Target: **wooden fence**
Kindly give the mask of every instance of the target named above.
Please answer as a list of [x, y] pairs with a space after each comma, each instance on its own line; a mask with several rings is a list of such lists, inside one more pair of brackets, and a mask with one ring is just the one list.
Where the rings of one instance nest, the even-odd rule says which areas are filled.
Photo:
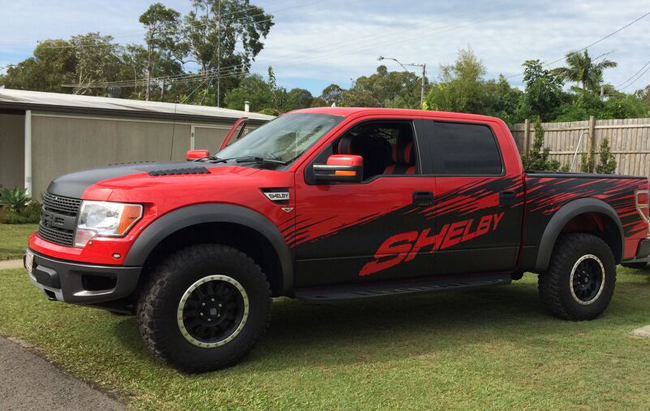
[[[569, 165], [572, 171], [580, 171], [581, 159], [581, 153], [587, 153], [593, 146], [597, 158], [602, 141], [607, 138], [610, 144], [610, 148], [617, 161], [617, 174], [650, 176], [650, 118], [614, 120], [596, 120], [592, 117], [587, 121], [556, 123], [543, 123], [542, 127], [545, 133], [545, 147], [550, 148], [551, 158], [558, 160], [563, 165]], [[516, 124], [511, 130], [520, 152], [525, 153], [532, 147], [535, 136], [533, 124], [527, 120], [524, 124]]]

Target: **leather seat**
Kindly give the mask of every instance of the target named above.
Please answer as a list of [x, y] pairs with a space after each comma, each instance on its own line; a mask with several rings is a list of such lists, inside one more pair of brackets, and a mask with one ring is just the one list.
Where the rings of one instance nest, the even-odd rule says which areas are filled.
[[415, 151], [413, 141], [404, 139], [405, 140], [398, 140], [397, 145], [393, 147], [393, 160], [394, 164], [389, 166], [385, 169], [384, 174], [389, 175], [410, 175], [415, 174], [416, 170], [415, 163]]
[[346, 135], [339, 140], [337, 147], [337, 154], [358, 155], [363, 156], [364, 168], [364, 181], [377, 175], [381, 175], [385, 169], [391, 162], [391, 146], [384, 138], [376, 137], [369, 135], [364, 134], [360, 135]]

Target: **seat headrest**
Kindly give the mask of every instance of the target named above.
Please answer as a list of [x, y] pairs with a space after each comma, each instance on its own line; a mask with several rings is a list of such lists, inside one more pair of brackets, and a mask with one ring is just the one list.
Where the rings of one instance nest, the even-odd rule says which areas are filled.
[[339, 141], [337, 150], [339, 155], [340, 154], [346, 154], [348, 155], [353, 154], [357, 154], [353, 152], [353, 143], [354, 139], [352, 137], [348, 136], [343, 136]]
[[400, 140], [393, 148], [393, 160], [396, 164], [411, 165], [409, 166], [415, 165], [415, 154], [414, 145], [412, 140]]

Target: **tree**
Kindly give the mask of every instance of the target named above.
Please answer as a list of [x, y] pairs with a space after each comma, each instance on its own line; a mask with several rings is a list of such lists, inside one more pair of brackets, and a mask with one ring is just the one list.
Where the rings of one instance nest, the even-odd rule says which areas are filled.
[[61, 86], [64, 84], [74, 82], [77, 60], [75, 49], [71, 43], [62, 39], [49, 39], [39, 43], [34, 51], [34, 55], [15, 65], [9, 66], [5, 75], [0, 77], [0, 83], [8, 88], [52, 92], [68, 92], [72, 91]]
[[481, 114], [498, 117], [504, 120], [507, 124], [512, 125], [525, 120], [525, 115], [522, 111], [524, 100], [524, 94], [520, 89], [511, 87], [504, 75], [500, 75], [498, 81], [490, 80], [484, 83], [485, 92], [483, 93], [484, 97], [484, 101], [478, 114]]
[[382, 107], [415, 108], [419, 107], [421, 84], [421, 78], [410, 72], [389, 72], [386, 66], [378, 66], [376, 73], [368, 77], [362, 76], [355, 80], [353, 85], [349, 90], [344, 91], [334, 88], [327, 90], [329, 95], [335, 97], [337, 92], [341, 91], [341, 98], [340, 105], [351, 107]]
[[524, 165], [524, 169], [528, 171], [558, 171], [560, 168], [560, 163], [555, 160], [549, 160], [550, 154], [550, 150], [548, 147], [544, 147], [544, 131], [541, 123], [541, 119], [538, 117], [534, 123], [535, 137], [533, 146], [527, 156], [523, 153], [522, 157], [522, 161]]
[[77, 86], [73, 90], [73, 94], [87, 94], [94, 95], [105, 94], [102, 87], [98, 88], [93, 85], [118, 80], [122, 64], [120, 58], [123, 48], [119, 45], [113, 42], [113, 36], [102, 36], [98, 33], [87, 33], [89, 34], [75, 36], [71, 37], [70, 42], [75, 51], [76, 60], [75, 77]]
[[[150, 100], [151, 77], [175, 74], [182, 71], [183, 56], [188, 53], [187, 44], [181, 41], [181, 13], [166, 7], [160, 3], [154, 3], [140, 16], [139, 20], [147, 30], [145, 41], [147, 45], [146, 56], [146, 72], [145, 99]], [[164, 93], [164, 84], [161, 84], [161, 89]]]
[[269, 83], [265, 81], [263, 77], [257, 74], [253, 74], [246, 77], [240, 82], [239, 86], [229, 91], [224, 100], [226, 107], [232, 109], [243, 110], [246, 101], [249, 101], [251, 111], [258, 112], [264, 109], [272, 108], [273, 104], [273, 91]]
[[539, 60], [529, 60], [524, 63], [524, 81], [526, 84], [524, 102], [524, 111], [527, 116], [533, 116], [540, 117], [542, 121], [552, 120], [552, 112], [564, 102], [564, 94], [562, 90], [563, 82], [559, 77], [544, 68]]
[[313, 95], [307, 90], [299, 88], [294, 88], [287, 93], [288, 106], [286, 107], [287, 111], [290, 111], [298, 109], [307, 108], [311, 106], [314, 99]]
[[432, 87], [426, 99], [427, 105], [431, 110], [477, 113], [481, 113], [486, 95], [482, 77], [487, 73], [484, 65], [476, 56], [471, 49], [458, 51], [457, 59], [453, 65], [441, 65], [442, 74], [438, 83]]
[[230, 89], [236, 87], [240, 75], [248, 71], [251, 63], [263, 48], [264, 44], [262, 40], [267, 36], [273, 24], [271, 15], [265, 13], [261, 7], [251, 5], [249, 0], [192, 0], [193, 10], [188, 13], [184, 21], [184, 35], [189, 53], [189, 60], [199, 65], [206, 87], [218, 84], [220, 89], [217, 98], [217, 102]]
[[84, 35], [72, 36], [70, 40], [50, 39], [41, 42], [34, 51], [34, 56], [8, 69], [7, 74], [0, 79], [6, 87], [29, 90], [96, 95], [105, 95], [105, 87], [96, 85], [120, 79], [124, 63], [121, 59], [124, 49], [113, 41], [112, 36], [102, 36], [98, 33], [89, 33]]
[[558, 76], [564, 80], [575, 82], [581, 87], [581, 92], [583, 97], [587, 91], [598, 92], [603, 81], [603, 73], [605, 69], [617, 67], [617, 63], [609, 60], [605, 59], [597, 63], [590, 57], [588, 51], [585, 49], [583, 53], [575, 52], [568, 53], [566, 56], [567, 67], [562, 67], [552, 70], [553, 74]]
[[343, 98], [343, 93], [346, 91], [336, 84], [331, 84], [322, 91], [320, 98], [323, 102], [323, 105], [328, 106], [337, 105], [337, 106], [341, 105]]

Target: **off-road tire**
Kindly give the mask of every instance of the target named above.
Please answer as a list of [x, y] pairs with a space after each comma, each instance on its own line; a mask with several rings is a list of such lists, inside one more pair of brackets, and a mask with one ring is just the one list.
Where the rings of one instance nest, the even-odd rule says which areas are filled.
[[[271, 306], [271, 294], [268, 282], [260, 267], [245, 254], [231, 247], [213, 244], [203, 244], [188, 247], [178, 251], [164, 260], [153, 270], [141, 292], [137, 308], [137, 316], [140, 330], [146, 344], [156, 356], [166, 363], [184, 372], [192, 373], [205, 372], [224, 368], [234, 365], [250, 352], [266, 331], [270, 320]], [[234, 279], [245, 291], [248, 301], [248, 310], [246, 319], [241, 322], [243, 326], [233, 339], [223, 345], [212, 348], [200, 347], [190, 342], [181, 330], [177, 317], [182, 297], [195, 285], [207, 278], [219, 275]]]
[[639, 270], [644, 269], [649, 266], [647, 262], [638, 262], [636, 263], [626, 263], [621, 265], [624, 267], [633, 269], [637, 269]]
[[[562, 319], [574, 321], [592, 320], [598, 317], [607, 308], [614, 294], [616, 279], [616, 268], [615, 259], [609, 246], [601, 239], [593, 235], [581, 234], [565, 234], [560, 236], [554, 248], [548, 270], [540, 275], [538, 284], [541, 300], [549, 311], [555, 316]], [[601, 265], [596, 260], [586, 257], [591, 255], [596, 257], [601, 263], [604, 270], [604, 277], [602, 281], [602, 287], [598, 285], [599, 292], [590, 299], [580, 302], [574, 284], [571, 280], [574, 269], [581, 259], [585, 258], [600, 270]]]

